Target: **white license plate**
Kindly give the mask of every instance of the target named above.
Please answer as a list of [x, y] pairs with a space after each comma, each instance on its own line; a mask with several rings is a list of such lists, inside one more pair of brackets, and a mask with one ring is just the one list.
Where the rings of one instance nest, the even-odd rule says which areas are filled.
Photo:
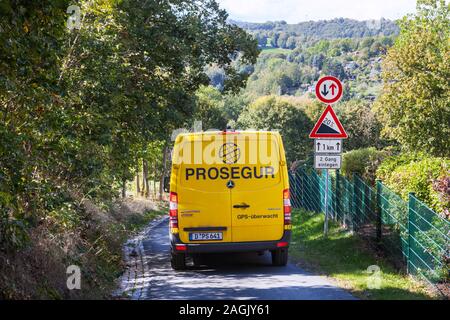
[[223, 240], [223, 233], [221, 232], [205, 232], [201, 233], [189, 233], [189, 240], [192, 241], [206, 241]]

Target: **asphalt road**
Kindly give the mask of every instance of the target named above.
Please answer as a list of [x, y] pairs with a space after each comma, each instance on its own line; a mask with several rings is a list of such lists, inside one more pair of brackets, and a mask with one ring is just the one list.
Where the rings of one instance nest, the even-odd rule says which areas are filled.
[[196, 299], [200, 300], [231, 299], [257, 299], [278, 300], [355, 299], [348, 292], [335, 286], [324, 277], [311, 274], [290, 263], [285, 267], [275, 267], [271, 265], [271, 258], [269, 253], [259, 257], [257, 253], [223, 254], [205, 255], [202, 267], [190, 267], [185, 271], [173, 271], [170, 266], [168, 231], [167, 223], [163, 222], [151, 230], [143, 243], [145, 257], [149, 267], [147, 276], [149, 280], [145, 289], [147, 299]]

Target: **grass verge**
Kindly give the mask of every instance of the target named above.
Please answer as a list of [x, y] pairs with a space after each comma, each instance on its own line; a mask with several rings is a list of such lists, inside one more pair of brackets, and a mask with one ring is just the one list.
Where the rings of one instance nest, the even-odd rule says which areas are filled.
[[[293, 216], [293, 234], [290, 252], [292, 259], [305, 269], [324, 274], [337, 281], [338, 285], [349, 290], [357, 297], [364, 299], [384, 300], [427, 299], [437, 298], [437, 296], [424, 285], [409, 276], [398, 271], [384, 259], [375, 255], [361, 238], [331, 221], [329, 228], [329, 238], [323, 238], [323, 229], [324, 215], [294, 209]], [[379, 289], [371, 288], [377, 283], [372, 273], [368, 272], [369, 266], [379, 266], [381, 279]]]

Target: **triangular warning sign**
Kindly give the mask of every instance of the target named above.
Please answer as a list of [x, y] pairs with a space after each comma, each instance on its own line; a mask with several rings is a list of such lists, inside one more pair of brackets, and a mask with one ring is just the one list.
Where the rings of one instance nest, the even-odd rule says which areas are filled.
[[311, 138], [349, 138], [343, 127], [341, 123], [337, 117], [331, 105], [328, 105], [315, 125], [309, 136]]

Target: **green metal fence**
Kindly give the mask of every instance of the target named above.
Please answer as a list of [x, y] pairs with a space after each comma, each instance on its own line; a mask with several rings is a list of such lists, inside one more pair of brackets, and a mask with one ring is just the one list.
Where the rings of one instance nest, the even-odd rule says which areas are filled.
[[301, 168], [290, 172], [291, 200], [294, 208], [303, 208], [309, 211], [324, 212], [326, 202], [328, 206], [329, 217], [339, 222], [344, 226], [373, 241], [378, 247], [382, 248], [392, 260], [403, 265], [409, 274], [420, 277], [432, 284], [449, 281], [450, 233], [450, 222], [433, 211], [411, 193], [407, 202], [387, 187], [378, 179], [374, 187], [355, 174], [350, 180], [340, 174], [338, 169], [328, 175], [329, 185], [328, 201], [325, 201], [326, 176], [324, 171], [320, 174], [310, 168]]

